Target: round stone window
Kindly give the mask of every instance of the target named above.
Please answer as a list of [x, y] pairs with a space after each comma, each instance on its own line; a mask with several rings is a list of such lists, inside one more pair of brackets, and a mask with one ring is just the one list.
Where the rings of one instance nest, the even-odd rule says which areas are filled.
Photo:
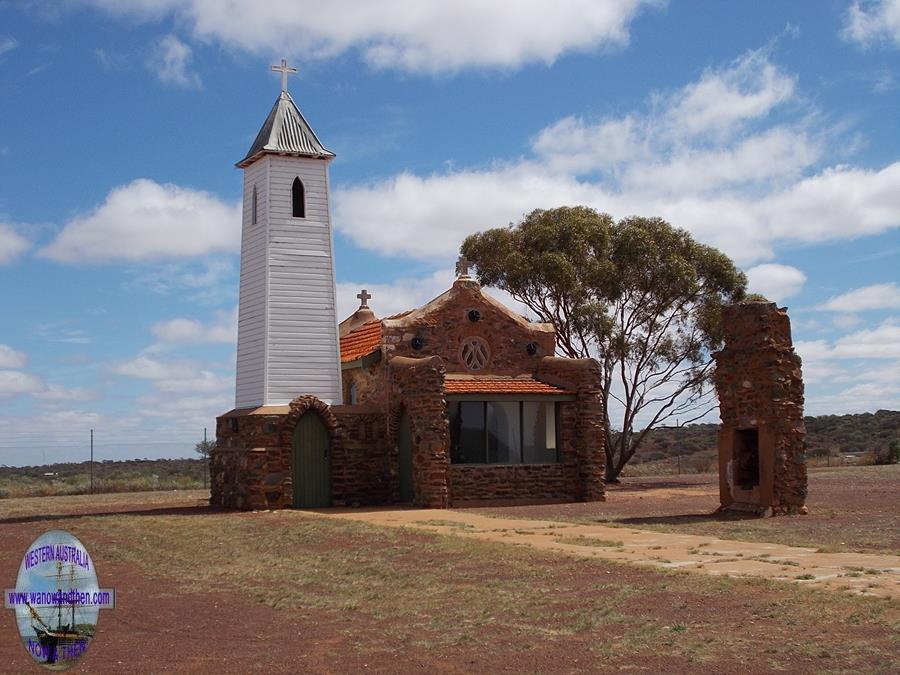
[[460, 358], [466, 368], [473, 371], [482, 370], [488, 365], [491, 354], [489, 345], [484, 339], [476, 336], [465, 339], [460, 349]]

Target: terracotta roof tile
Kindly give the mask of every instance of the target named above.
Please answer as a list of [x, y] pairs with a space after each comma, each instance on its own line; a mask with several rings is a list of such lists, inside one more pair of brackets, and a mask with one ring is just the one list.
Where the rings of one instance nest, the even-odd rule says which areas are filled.
[[445, 381], [444, 389], [446, 394], [500, 394], [553, 395], [574, 394], [575, 392], [567, 390], [530, 378], [505, 379], [489, 378], [449, 379]]
[[382, 327], [381, 320], [376, 320], [364, 324], [340, 339], [341, 363], [354, 361], [373, 352], [379, 347], [382, 337]]

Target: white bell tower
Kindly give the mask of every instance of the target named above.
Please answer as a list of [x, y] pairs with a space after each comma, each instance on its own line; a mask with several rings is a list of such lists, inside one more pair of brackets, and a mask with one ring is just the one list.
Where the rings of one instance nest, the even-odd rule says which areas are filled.
[[235, 165], [244, 170], [243, 208], [236, 391], [236, 409], [285, 404], [301, 394], [313, 395], [330, 404], [341, 404], [341, 374], [335, 298], [334, 258], [329, 195], [328, 164], [335, 155], [324, 147], [287, 91], [287, 74], [296, 71], [284, 62], [271, 68], [282, 74], [282, 91], [245, 158]]

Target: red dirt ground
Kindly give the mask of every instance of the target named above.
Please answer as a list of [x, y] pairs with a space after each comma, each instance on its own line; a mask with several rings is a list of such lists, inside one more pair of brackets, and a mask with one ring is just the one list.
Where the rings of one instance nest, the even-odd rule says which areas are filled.
[[628, 478], [619, 485], [608, 485], [606, 502], [494, 507], [480, 511], [508, 517], [622, 523], [635, 528], [701, 534], [753, 541], [766, 541], [839, 551], [864, 551], [900, 554], [900, 465], [813, 469], [809, 474], [809, 516], [761, 519], [734, 514], [714, 514], [719, 504], [717, 474]]
[[[610, 672], [624, 669], [648, 672], [771, 672], [776, 668], [798, 673], [837, 669], [888, 672], [900, 662], [896, 638], [897, 606], [874, 600], [846, 599], [824, 611], [832, 596], [762, 584], [738, 586], [743, 592], [672, 590], [685, 586], [657, 572], [556, 555], [528, 559], [540, 570], [541, 583], [553, 589], [557, 606], [541, 608], [551, 616], [566, 617], [607, 600], [616, 588], [644, 589], [625, 596], [617, 610], [623, 616], [572, 634], [556, 634], [551, 619], [546, 634], [523, 636], [512, 617], [484, 626], [475, 643], [448, 644], [432, 641], [428, 625], [401, 615], [381, 619], [368, 612], [333, 609], [283, 610], [253, 601], [225, 582], [213, 591], [189, 593], [172, 589], [180, 580], [152, 574], [153, 564], [126, 563], [103, 545], [122, 538], [103, 514], [130, 512], [176, 519], [193, 529], [192, 518], [224, 518], [238, 526], [251, 520], [261, 528], [287, 526], [276, 514], [221, 513], [199, 504], [196, 495], [150, 493], [110, 497], [45, 499], [22, 506], [25, 500], [2, 500], [0, 510], [0, 578], [12, 587], [22, 553], [38, 534], [53, 527], [94, 533], [84, 540], [96, 562], [102, 586], [117, 589], [117, 608], [102, 613], [94, 643], [72, 672], [440, 672]], [[451, 562], [453, 571], [439, 581], [450, 587], [471, 588], [472, 584], [528, 595], [519, 577], [503, 567], [504, 557], [488, 548], [473, 556], [419, 544], [431, 541], [414, 531], [399, 534], [409, 552], [393, 561], [410, 579], [425, 566]], [[689, 660], [657, 642], [617, 657], [626, 628], [644, 621], [684, 626], [688, 637], [731, 635], [727, 654], [718, 645], [708, 660]], [[708, 497], [669, 495], [660, 500], [645, 492], [647, 504], [626, 506], [613, 496], [603, 507], [630, 518], [646, 518], [709, 506]], [[0, 672], [40, 672], [17, 640], [13, 612], [5, 609], [0, 615]], [[524, 506], [530, 516], [553, 513], [580, 517], [578, 510], [597, 505]], [[396, 545], [375, 532], [362, 543], [363, 550]], [[890, 619], [873, 623], [865, 621], [866, 609], [888, 608]], [[359, 551], [360, 542], [334, 540], [334, 547], [352, 546]], [[791, 627], [783, 625], [781, 613], [790, 613]], [[677, 489], [698, 479], [675, 481]], [[618, 489], [624, 497], [635, 485]], [[253, 541], [247, 541], [248, 556], [253, 554]], [[198, 565], [208, 553], [198, 550]]]

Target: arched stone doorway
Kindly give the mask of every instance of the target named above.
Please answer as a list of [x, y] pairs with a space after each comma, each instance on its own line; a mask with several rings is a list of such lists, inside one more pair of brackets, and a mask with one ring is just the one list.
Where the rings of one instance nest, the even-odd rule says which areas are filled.
[[326, 507], [331, 505], [331, 441], [327, 426], [318, 413], [309, 409], [299, 419], [293, 433], [292, 442], [292, 465], [293, 507], [298, 508], [309, 508]]

